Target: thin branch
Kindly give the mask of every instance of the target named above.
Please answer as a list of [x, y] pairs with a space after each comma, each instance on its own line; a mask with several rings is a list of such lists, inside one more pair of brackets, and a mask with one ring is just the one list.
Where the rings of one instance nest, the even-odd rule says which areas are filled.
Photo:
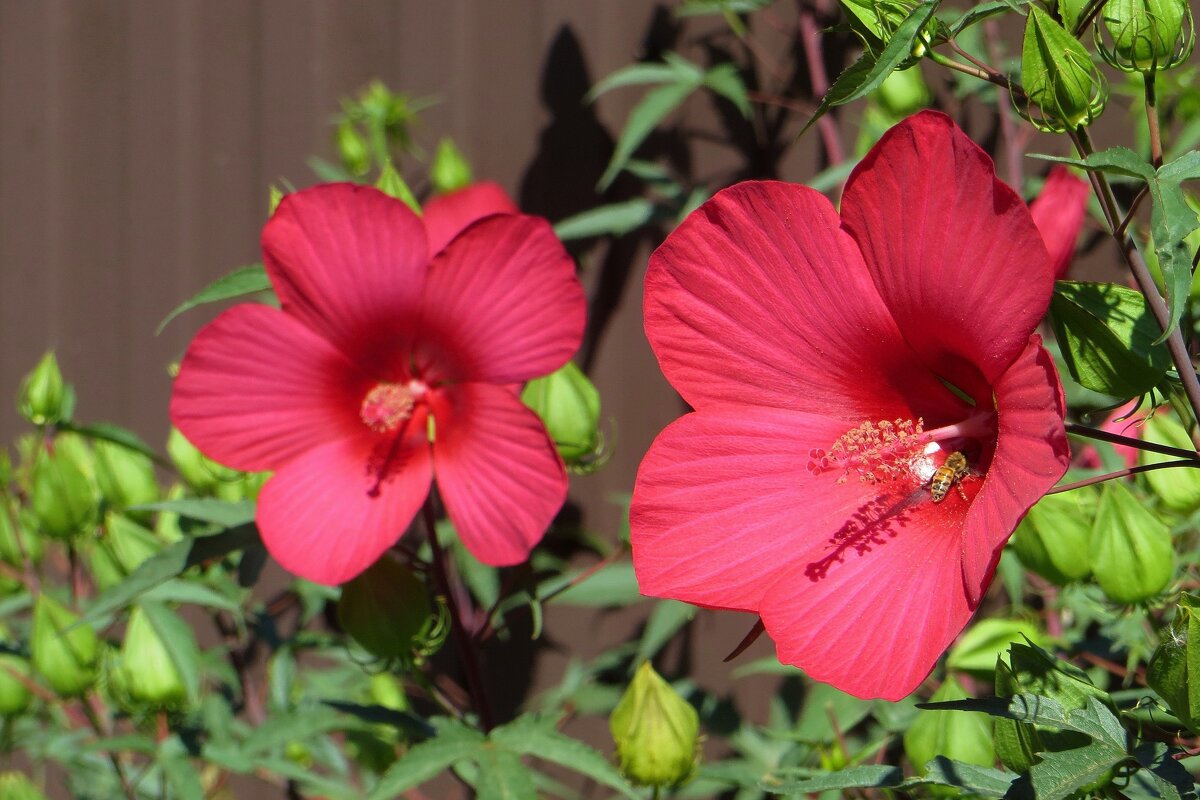
[[1066, 423], [1065, 428], [1068, 433], [1101, 441], [1128, 446], [1133, 448], [1170, 456], [1200, 463], [1200, 453], [1118, 434], [1074, 423]]
[[[806, 64], [809, 72], [811, 89], [815, 98], [823, 98], [831, 85], [825, 68], [822, 47], [821, 32], [817, 23], [814, 9], [804, 0], [798, 0], [798, 15], [799, 37], [803, 46]], [[830, 115], [825, 114], [817, 122], [826, 154], [831, 164], [839, 164], [845, 160], [845, 152], [842, 144], [840, 131], [835, 121]]]
[[1136, 466], [1054, 487], [1047, 492], [1047, 494], [1054, 494], [1072, 490], [1114, 479], [1166, 468], [1183, 467], [1200, 468], [1200, 461], [1192, 460], [1178, 460], [1174, 461], [1155, 463]]

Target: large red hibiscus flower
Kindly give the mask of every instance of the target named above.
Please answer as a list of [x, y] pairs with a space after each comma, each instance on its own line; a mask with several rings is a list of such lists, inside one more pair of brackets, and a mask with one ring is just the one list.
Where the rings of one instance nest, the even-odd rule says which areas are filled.
[[[916, 688], [971, 616], [990, 581], [1002, 548], [1022, 515], [1065, 471], [1068, 461], [1060, 383], [1034, 329], [1047, 308], [1053, 284], [1049, 255], [1023, 201], [995, 175], [990, 158], [941, 113], [922, 112], [891, 129], [855, 170], [845, 189], [840, 217], [826, 197], [801, 185], [750, 181], [724, 190], [689, 216], [652, 256], [645, 287], [645, 330], [667, 378], [694, 409], [661, 432], [640, 466], [631, 513], [634, 564], [644, 593], [759, 614], [783, 661], [857, 696], [899, 699]], [[965, 456], [968, 472], [941, 469], [954, 452]]]
[[481, 561], [498, 566], [524, 561], [565, 499], [566, 473], [539, 419], [521, 403], [513, 387], [558, 368], [579, 347], [584, 319], [584, 298], [571, 261], [545, 220], [508, 213], [507, 200], [486, 185], [435, 201], [422, 219], [400, 202], [368, 187], [333, 183], [286, 196], [262, 232], [264, 262], [282, 308], [244, 303], [227, 311], [196, 335], [182, 363], [171, 401], [171, 419], [208, 456], [237, 469], [275, 471], [258, 498], [257, 522], [268, 550], [287, 570], [320, 583], [339, 584], [364, 570], [405, 531], [429, 493], [433, 479], [463, 542]]

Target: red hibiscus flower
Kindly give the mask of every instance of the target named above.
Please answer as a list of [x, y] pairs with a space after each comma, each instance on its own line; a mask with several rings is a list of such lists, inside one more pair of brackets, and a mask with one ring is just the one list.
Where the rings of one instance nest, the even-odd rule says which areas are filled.
[[520, 403], [513, 386], [556, 369], [579, 347], [584, 319], [584, 298], [570, 259], [544, 219], [488, 213], [507, 210], [490, 189], [468, 189], [432, 204], [424, 218], [373, 188], [333, 183], [286, 196], [262, 232], [264, 262], [282, 309], [244, 303], [225, 312], [199, 333], [187, 351], [174, 387], [170, 415], [180, 430], [208, 456], [237, 469], [275, 471], [258, 498], [257, 522], [268, 551], [288, 570], [319, 583], [338, 584], [362, 572], [405, 531], [427, 496], [433, 479], [463, 542], [481, 561], [498, 566], [523, 561], [565, 500], [565, 471], [539, 419]]
[[969, 619], [990, 582], [1003, 545], [1026, 510], [1063, 475], [1068, 462], [1061, 388], [1051, 360], [1033, 331], [1048, 306], [1053, 280], [1046, 250], [1022, 199], [995, 177], [992, 161], [943, 114], [925, 111], [892, 128], [854, 171], [844, 192], [841, 217], [824, 196], [801, 185], [752, 181], [726, 189], [691, 214], [651, 257], [645, 288], [645, 329], [665, 375], [694, 409], [661, 432], [639, 468], [631, 514], [634, 565], [643, 593], [760, 615], [782, 661], [802, 667], [810, 676], [862, 697], [902, 698], [918, 686]]
[[1088, 182], [1074, 175], [1065, 166], [1057, 165], [1049, 173], [1039, 195], [1030, 205], [1030, 212], [1050, 255], [1054, 278], [1064, 279], [1073, 260], [1076, 244], [1084, 221], [1090, 189]]

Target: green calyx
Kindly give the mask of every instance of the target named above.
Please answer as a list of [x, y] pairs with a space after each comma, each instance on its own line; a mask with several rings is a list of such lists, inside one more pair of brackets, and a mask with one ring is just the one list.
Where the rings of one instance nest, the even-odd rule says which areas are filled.
[[665, 787], [680, 785], [691, 777], [698, 761], [699, 735], [699, 721], [697, 711], [656, 673], [649, 662], [643, 662], [610, 716], [610, 730], [615, 743], [621, 771], [635, 784]]
[[1031, 5], [1025, 28], [1022, 53], [1021, 80], [1029, 106], [1016, 109], [1041, 130], [1061, 133], [1091, 124], [1101, 114], [1107, 99], [1107, 84], [1086, 49], [1052, 17], [1035, 5]]
[[[1098, 52], [1107, 63], [1122, 71], [1149, 73], [1176, 67], [1185, 62], [1194, 48], [1195, 30], [1192, 14], [1187, 0], [1110, 0], [1104, 6], [1094, 25], [1093, 32]], [[1104, 41], [1104, 31], [1111, 38], [1111, 46]]]

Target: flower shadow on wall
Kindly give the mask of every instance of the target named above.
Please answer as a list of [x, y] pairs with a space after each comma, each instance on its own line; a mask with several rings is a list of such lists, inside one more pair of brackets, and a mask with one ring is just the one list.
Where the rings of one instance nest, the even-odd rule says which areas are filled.
[[775, 182], [747, 182], [724, 190], [692, 214], [652, 256], [646, 279], [644, 326], [664, 374], [694, 409], [659, 434], [639, 469], [631, 513], [634, 564], [646, 594], [759, 614], [783, 661], [855, 695], [899, 699], [915, 689], [967, 622], [992, 578], [1001, 550], [1022, 515], [1064, 473], [1069, 459], [1059, 378], [1034, 329], [1047, 309], [1053, 282], [1050, 260], [1025, 203], [995, 175], [990, 158], [941, 113], [923, 112], [892, 128], [854, 171], [845, 189], [840, 217], [825, 197], [807, 187]]
[[286, 196], [262, 231], [264, 262], [282, 309], [246, 303], [228, 310], [197, 334], [186, 354], [173, 390], [171, 417], [178, 429], [208, 456], [236, 469], [275, 472], [260, 494], [256, 518], [265, 545], [285, 569], [319, 583], [340, 584], [366, 569], [405, 531], [429, 494], [433, 479], [463, 543], [485, 564], [506, 565], [524, 561], [566, 498], [565, 469], [540, 420], [522, 404], [514, 388], [561, 366], [580, 345], [585, 313], [583, 293], [571, 260], [544, 219], [519, 215], [498, 186], [482, 184], [437, 199], [418, 217], [401, 202], [368, 187], [331, 183]]

